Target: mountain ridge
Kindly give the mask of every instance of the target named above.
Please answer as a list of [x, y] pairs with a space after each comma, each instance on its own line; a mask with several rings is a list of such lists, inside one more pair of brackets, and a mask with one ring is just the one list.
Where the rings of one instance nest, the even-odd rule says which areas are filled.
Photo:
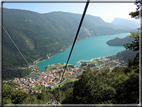
[[[44, 14], [40, 14], [36, 12], [26, 11], [28, 10], [9, 9], [5, 9], [4, 7], [3, 12], [3, 25], [13, 40], [30, 64], [32, 64], [34, 60], [36, 60], [42, 57], [42, 60], [47, 59], [47, 55], [50, 57], [60, 52], [65, 49], [72, 44], [79, 24], [81, 18], [81, 14], [76, 14], [61, 12], [62, 13], [55, 12]], [[81, 28], [78, 36], [77, 41], [95, 36], [98, 36], [110, 34], [123, 33], [132, 31], [132, 29], [115, 29], [113, 25], [108, 23], [105, 23], [101, 18], [93, 16], [87, 15], [86, 15]], [[2, 50], [3, 58], [3, 77], [4, 79], [14, 77], [14, 73], [11, 74], [10, 71], [13, 67], [26, 66], [27, 66], [26, 63], [20, 55], [10, 40], [7, 36], [3, 30], [3, 46], [2, 44], [3, 52]], [[19, 71], [17, 75], [21, 75]], [[10, 73], [11, 75], [7, 74]]]

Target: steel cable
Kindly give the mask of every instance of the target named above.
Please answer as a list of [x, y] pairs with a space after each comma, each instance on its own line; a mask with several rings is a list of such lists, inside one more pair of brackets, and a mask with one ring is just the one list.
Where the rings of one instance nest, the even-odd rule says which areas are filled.
[[0, 24], [1, 26], [8, 36], [17, 49], [21, 55], [28, 65], [29, 67], [29, 63], [28, 62], [21, 52], [17, 46], [14, 42], [13, 40], [4, 27]]
[[87, 0], [86, 5], [84, 9], [84, 11], [79, 25], [75, 38], [71, 49], [70, 53], [68, 57], [68, 59], [66, 63], [66, 65], [63, 72], [60, 83], [59, 84], [59, 92], [60, 100], [60, 105], [61, 103], [60, 89], [60, 85], [62, 81], [62, 79], [66, 69], [71, 55], [76, 41], [81, 27], [83, 21], [88, 7], [90, 0]]

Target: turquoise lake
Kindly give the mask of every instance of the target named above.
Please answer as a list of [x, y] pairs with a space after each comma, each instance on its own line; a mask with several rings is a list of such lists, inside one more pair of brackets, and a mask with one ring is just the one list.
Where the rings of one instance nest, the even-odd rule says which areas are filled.
[[[122, 38], [123, 38], [131, 34], [129, 33], [119, 33], [121, 34], [107, 35], [98, 36], [87, 39], [82, 40], [76, 43], [74, 47], [73, 51], [68, 64], [70, 64], [74, 65], [79, 66], [78, 61], [88, 61], [94, 58], [103, 57], [117, 54], [119, 52], [125, 50], [124, 46], [110, 46], [106, 44], [107, 41], [113, 39], [117, 37]], [[37, 63], [37, 65], [41, 71], [42, 72], [43, 72], [46, 66], [49, 65], [59, 63], [66, 63], [67, 61], [67, 59], [69, 55], [71, 48], [72, 45], [70, 45], [69, 48], [68, 48], [64, 51], [57, 54], [51, 57], [51, 58], [41, 62]]]

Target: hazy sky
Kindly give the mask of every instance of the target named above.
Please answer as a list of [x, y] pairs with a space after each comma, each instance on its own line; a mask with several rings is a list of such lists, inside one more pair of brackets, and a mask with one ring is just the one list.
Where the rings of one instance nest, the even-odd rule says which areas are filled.
[[[105, 21], [110, 22], [115, 18], [117, 17], [118, 18], [132, 19], [129, 13], [136, 10], [136, 5], [133, 4], [135, 3], [90, 3], [86, 13], [95, 16], [99, 16]], [[3, 3], [3, 7], [11, 9], [18, 9], [29, 10], [34, 11], [40, 13], [46, 13], [50, 12], [57, 11], [69, 12], [82, 14], [83, 12], [84, 6], [85, 8], [85, 3], [80, 3], [74, 2], [76, 3]]]

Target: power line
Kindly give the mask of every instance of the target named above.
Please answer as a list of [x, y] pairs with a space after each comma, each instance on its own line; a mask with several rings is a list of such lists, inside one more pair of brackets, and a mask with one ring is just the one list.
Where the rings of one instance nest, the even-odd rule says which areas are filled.
[[[75, 44], [77, 38], [81, 27], [83, 21], [88, 7], [90, 0], [87, 0], [86, 5], [84, 9], [84, 11], [79, 25], [75, 38], [71, 49], [70, 53], [68, 57], [68, 60], [67, 60], [65, 68], [63, 72], [61, 80], [59, 86], [59, 91], [60, 89], [60, 85], [62, 81], [62, 79], [66, 69], [71, 55]], [[60, 104], [61, 102], [61, 95], [60, 97]], [[60, 95], [60, 90], [59, 93]]]
[[[76, 34], [73, 45], [72, 46], [68, 59], [66, 63], [66, 64], [63, 74], [64, 74], [66, 69], [71, 55], [75, 44], [76, 40], [78, 36], [78, 34], [80, 30], [84, 17], [87, 10], [87, 8], [89, 4], [89, 1], [91, 0], [88, 0], [85, 7], [81, 20]], [[63, 75], [62, 76], [63, 78]], [[62, 78], [61, 77], [61, 79], [62, 79]], [[61, 82], [60, 81], [60, 83], [61, 83]]]
[[3, 29], [6, 33], [15, 46], [21, 55], [28, 65], [29, 67], [29, 63], [28, 62], [21, 52], [17, 46], [14, 42], [13, 40], [4, 27], [0, 24], [1, 25]]

